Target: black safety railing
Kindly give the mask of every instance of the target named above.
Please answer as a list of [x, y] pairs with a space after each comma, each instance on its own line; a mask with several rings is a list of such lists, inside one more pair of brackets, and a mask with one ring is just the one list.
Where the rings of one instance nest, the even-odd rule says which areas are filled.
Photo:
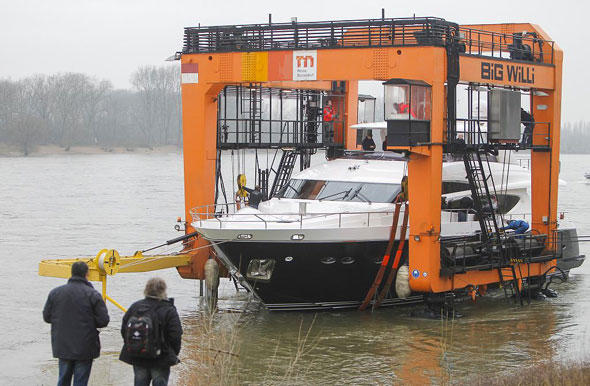
[[305, 122], [293, 120], [280, 120], [276, 119], [260, 121], [253, 121], [247, 118], [225, 118], [219, 126], [218, 135], [218, 149], [257, 148], [293, 147], [300, 148], [322, 148], [328, 146], [340, 144], [328, 131], [328, 123], [323, 123], [321, 119], [311, 122]]
[[562, 247], [558, 237], [558, 231], [553, 232], [553, 236], [549, 241], [546, 234], [538, 234], [535, 230], [522, 234], [515, 234], [508, 232], [500, 238], [501, 242], [493, 241], [491, 248], [483, 246], [479, 236], [467, 236], [446, 238], [441, 241], [441, 273], [444, 277], [469, 271], [504, 268], [517, 264], [527, 264], [543, 262], [561, 258], [563, 253]]
[[185, 29], [183, 53], [221, 52], [226, 51], [258, 51], [296, 49], [396, 46], [437, 45], [442, 46], [448, 38], [458, 30], [458, 24], [448, 22], [440, 18], [425, 17], [421, 18], [393, 18], [315, 22], [270, 23], [266, 24], [236, 25], [208, 27], [189, 27]]
[[459, 31], [460, 41], [463, 46], [461, 50], [466, 54], [535, 62], [549, 64], [553, 64], [554, 58], [554, 42], [541, 39], [537, 37], [535, 33], [517, 33], [513, 34], [492, 32], [469, 28], [460, 27]]
[[422, 46], [444, 46], [455, 42], [460, 53], [552, 64], [554, 42], [540, 39], [533, 33], [524, 34], [498, 33], [463, 27], [440, 18], [430, 17], [418, 18], [390, 18], [334, 21], [277, 23], [215, 26], [207, 27], [186, 27], [182, 54], [221, 52], [286, 50], [305, 49]]
[[[326, 91], [298, 89], [294, 90], [287, 90], [262, 87], [258, 84], [228, 85], [218, 94], [217, 125], [217, 149], [257, 148], [258, 149], [283, 147], [305, 148], [309, 149], [329, 147], [343, 144], [344, 108], [344, 100], [342, 95]], [[335, 114], [328, 116], [324, 113], [328, 103], [332, 103]]]
[[489, 123], [487, 119], [467, 118], [460, 118], [456, 120], [456, 132], [457, 138], [461, 140], [467, 145], [487, 145], [494, 143], [498, 148], [517, 149], [531, 149], [541, 151], [550, 150], [551, 128], [550, 122], [522, 122], [519, 139], [512, 142], [502, 141], [499, 143], [488, 137], [488, 127]]

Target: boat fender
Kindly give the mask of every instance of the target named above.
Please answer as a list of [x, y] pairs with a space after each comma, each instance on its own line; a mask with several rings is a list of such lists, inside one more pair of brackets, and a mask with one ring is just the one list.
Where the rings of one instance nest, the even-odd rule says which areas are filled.
[[204, 269], [205, 282], [206, 292], [206, 304], [209, 310], [209, 311], [213, 312], [217, 307], [218, 292], [219, 280], [219, 265], [215, 259], [208, 259], [205, 264]]
[[396, 294], [399, 298], [404, 299], [408, 297], [411, 293], [409, 282], [409, 269], [408, 265], [402, 265], [398, 270], [396, 276], [395, 288]]

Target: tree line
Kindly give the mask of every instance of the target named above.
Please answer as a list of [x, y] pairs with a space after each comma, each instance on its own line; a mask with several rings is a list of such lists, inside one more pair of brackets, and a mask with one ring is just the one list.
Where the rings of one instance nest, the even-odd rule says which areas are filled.
[[49, 75], [34, 75], [20, 80], [0, 79], [0, 142], [19, 147], [26, 156], [37, 145], [58, 145], [68, 150], [73, 145], [87, 145], [105, 147], [121, 146], [132, 147], [137, 146], [182, 145], [180, 78], [178, 66], [141, 66], [131, 76], [132, 89], [115, 89], [109, 80], [98, 79], [82, 73], [68, 73]]
[[566, 153], [570, 153], [585, 154], [590, 153], [590, 122], [580, 121], [576, 122], [563, 124], [561, 129], [560, 138], [561, 152]]
[[[109, 80], [98, 79], [82, 73], [68, 73], [49, 75], [34, 75], [20, 80], [0, 79], [0, 143], [16, 146], [27, 156], [37, 145], [57, 145], [67, 149], [75, 145], [86, 145], [104, 147], [122, 146], [127, 147], [150, 147], [162, 145], [181, 145], [182, 137], [180, 78], [178, 66], [142, 66], [131, 74], [131, 89], [115, 89]], [[590, 122], [578, 122], [562, 124], [561, 139], [561, 151], [565, 153], [590, 153]], [[382, 119], [382, 100], [377, 99], [377, 120]]]

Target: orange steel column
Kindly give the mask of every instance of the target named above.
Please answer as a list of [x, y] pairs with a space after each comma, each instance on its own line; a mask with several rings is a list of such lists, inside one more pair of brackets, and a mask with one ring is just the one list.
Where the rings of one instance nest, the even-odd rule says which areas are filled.
[[443, 81], [440, 79], [432, 84], [432, 101], [431, 142], [436, 144], [427, 151], [413, 152], [419, 148], [413, 148], [408, 165], [408, 182], [410, 202], [409, 268], [410, 272], [410, 286], [414, 291], [425, 292], [439, 292], [445, 290], [442, 286], [445, 279], [440, 278], [440, 246], [442, 175], [442, 145], [444, 128], [445, 87]]
[[[551, 241], [552, 232], [557, 228], [557, 205], [558, 195], [560, 140], [562, 70], [563, 52], [555, 47], [554, 56], [555, 69], [554, 74], [554, 90], [543, 90], [548, 96], [532, 96], [531, 112], [536, 122], [539, 122], [533, 130], [533, 145], [550, 145], [550, 152], [532, 150], [531, 152], [532, 228], [543, 234], [548, 234]], [[546, 126], [541, 122], [549, 122], [550, 128], [549, 141], [543, 134], [546, 130]]]
[[344, 144], [346, 149], [351, 150], [356, 150], [356, 130], [350, 129], [350, 126], [356, 124], [358, 121], [358, 81], [354, 81], [347, 81], [345, 99], [344, 97], [345, 102], [344, 125]]
[[[183, 110], [182, 114], [183, 124], [185, 211], [185, 217], [188, 224], [186, 228], [187, 233], [194, 231], [190, 224], [191, 220], [190, 209], [199, 206], [210, 204], [214, 203], [215, 181], [216, 145], [217, 105], [217, 96], [223, 85], [201, 84], [183, 84], [182, 89]], [[209, 248], [201, 248], [195, 252], [191, 265], [177, 268], [182, 278], [200, 279], [204, 278], [203, 267], [209, 255]], [[199, 238], [186, 248], [191, 249], [207, 245], [205, 240]]]

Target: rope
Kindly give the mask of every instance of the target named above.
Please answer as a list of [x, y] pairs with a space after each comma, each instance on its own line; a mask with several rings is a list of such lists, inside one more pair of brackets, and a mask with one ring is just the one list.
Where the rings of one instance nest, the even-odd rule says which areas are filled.
[[168, 255], [160, 256], [149, 257], [147, 256], [137, 261], [131, 262], [120, 266], [120, 269], [127, 267], [143, 264], [149, 262], [167, 258], [168, 257], [186, 253], [217, 245], [219, 245], [235, 240], [228, 240], [215, 243], [209, 243], [209, 244], [194, 248], [184, 251], [181, 253], [172, 254]]
[[[500, 193], [504, 195], [504, 197], [506, 197], [508, 188], [509, 181], [510, 165], [510, 161], [512, 152], [510, 150], [508, 153], [508, 162], [506, 162], [506, 152], [503, 158], [503, 163], [502, 180], [502, 184], [504, 184], [504, 169], [506, 169], [506, 178], [505, 185], [501, 185]], [[505, 220], [504, 215], [503, 213], [500, 213], [500, 217], [503, 225]], [[502, 193], [502, 186], [504, 186], [504, 190]]]
[[509, 153], [508, 164], [506, 180], [505, 195], [507, 192], [509, 180], [510, 167], [511, 157], [512, 152]]
[[406, 240], [406, 235], [408, 223], [409, 211], [409, 206], [407, 201], [404, 206], [404, 215], [402, 223], [402, 228], [400, 234], [400, 239], [393, 263], [390, 269], [388, 277], [385, 284], [382, 288], [375, 302], [374, 301], [373, 309], [378, 308], [388, 292], [395, 277], [399, 268], [403, 252], [404, 247]]
[[[401, 202], [396, 200], [395, 207], [395, 211], [393, 216], [389, 239], [384, 256], [381, 262], [380, 267], [376, 275], [372, 284], [359, 308], [361, 311], [365, 310], [378, 290], [386, 270], [388, 268], [391, 257], [391, 253], [395, 239], [401, 206]], [[408, 212], [407, 210], [404, 214], [405, 217]]]
[[[236, 181], [235, 177], [234, 164], [234, 151], [232, 148], [231, 153], [231, 157], [232, 175], [232, 198], [236, 191], [235, 186]], [[233, 198], [232, 199], [233, 201]]]
[[242, 172], [241, 171], [241, 153], [239, 148], [237, 151], [237, 165], [238, 173]]
[[[506, 152], [504, 152], [504, 157], [502, 157], [502, 177], [500, 180], [500, 193], [502, 193], [502, 186], [504, 186], [504, 171], [506, 168]], [[508, 183], [508, 182], [509, 181], [505, 182]]]
[[257, 149], [255, 149], [255, 171], [254, 180], [255, 184], [253, 185], [259, 185], [258, 176], [259, 173], [258, 172], [260, 169], [258, 155]]

